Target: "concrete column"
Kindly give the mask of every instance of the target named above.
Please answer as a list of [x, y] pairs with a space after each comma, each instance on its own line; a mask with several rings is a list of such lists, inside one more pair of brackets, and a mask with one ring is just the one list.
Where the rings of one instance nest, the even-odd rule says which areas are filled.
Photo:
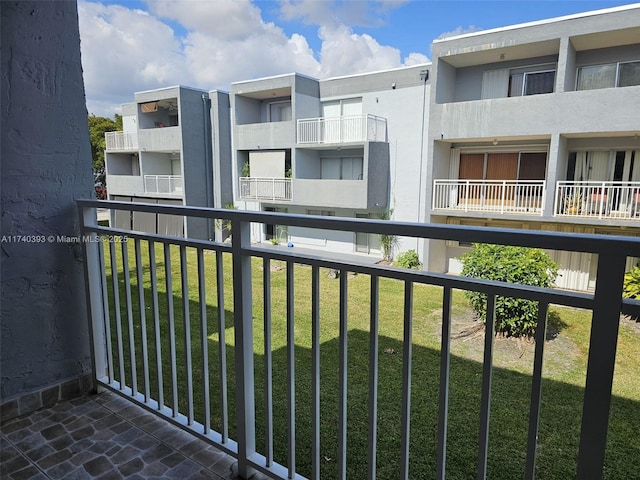
[[18, 407], [22, 414], [41, 406], [44, 398], [38, 392], [48, 391], [47, 402], [64, 393], [58, 387], [68, 380], [78, 379], [90, 371], [90, 348], [83, 276], [82, 249], [79, 243], [68, 241], [68, 237], [79, 236], [79, 216], [74, 199], [93, 197], [93, 177], [81, 62], [77, 7], [75, 2], [21, 2], [1, 2], [1, 112], [1, 234], [1, 308], [2, 328], [0, 356], [0, 402], [4, 405], [16, 398], [30, 398]]

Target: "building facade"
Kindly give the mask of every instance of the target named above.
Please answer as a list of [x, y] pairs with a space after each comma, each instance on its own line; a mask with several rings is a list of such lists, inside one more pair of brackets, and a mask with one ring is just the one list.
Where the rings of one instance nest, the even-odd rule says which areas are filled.
[[[433, 86], [429, 105], [427, 211], [427, 222], [561, 231], [571, 233], [640, 234], [640, 8], [636, 5], [565, 17], [438, 40], [433, 43]], [[594, 287], [596, 261], [590, 254], [551, 252], [560, 267], [559, 286], [581, 290]], [[429, 270], [457, 272], [462, 268], [458, 258], [470, 245], [442, 241], [429, 243], [422, 252]], [[629, 258], [629, 267], [638, 260]]]
[[[136, 103], [123, 106], [124, 131], [107, 138], [107, 182], [111, 199], [176, 203], [267, 211], [358, 218], [386, 218], [406, 222], [422, 222], [640, 236], [640, 7], [632, 5], [435, 40], [431, 64], [319, 80], [295, 73], [232, 83], [230, 95], [177, 87], [135, 94]], [[252, 241], [277, 243], [323, 251], [382, 257], [379, 236], [257, 224], [252, 227]], [[415, 249], [428, 271], [460, 273], [461, 257], [472, 245], [456, 242], [399, 238], [392, 254]], [[590, 254], [550, 252], [560, 266], [559, 286], [579, 290], [594, 288], [596, 260]], [[140, 218], [112, 219], [119, 224], [165, 233], [182, 233], [181, 222], [139, 213]], [[200, 230], [202, 238], [212, 238], [215, 225], [186, 225]], [[639, 259], [629, 258], [630, 269]]]
[[[181, 86], [135, 93], [135, 102], [123, 106], [123, 131], [106, 133], [105, 165], [109, 199], [114, 200], [189, 206], [218, 207], [231, 200], [231, 191], [228, 184], [229, 177], [219, 165], [227, 165], [230, 151], [228, 116], [229, 106], [228, 94], [216, 91], [208, 92]], [[120, 228], [140, 230], [149, 232], [182, 236], [188, 228], [189, 235], [205, 239], [213, 238], [215, 227], [210, 221], [195, 219], [184, 220], [180, 217], [139, 212], [131, 217], [117, 210], [111, 219], [112, 224]], [[224, 133], [213, 141], [212, 130]]]

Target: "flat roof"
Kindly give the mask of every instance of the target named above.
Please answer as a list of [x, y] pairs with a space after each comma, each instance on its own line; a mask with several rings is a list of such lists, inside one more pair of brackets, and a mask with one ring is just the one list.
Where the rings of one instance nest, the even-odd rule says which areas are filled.
[[512, 25], [462, 34], [433, 40], [433, 43], [438, 43], [451, 40], [465, 38], [487, 34], [508, 31], [527, 27], [536, 26], [554, 23], [562, 21], [570, 20], [611, 13], [622, 11], [631, 10], [640, 8], [640, 3], [618, 6], [605, 9], [583, 12], [559, 17], [555, 17], [547, 19]]

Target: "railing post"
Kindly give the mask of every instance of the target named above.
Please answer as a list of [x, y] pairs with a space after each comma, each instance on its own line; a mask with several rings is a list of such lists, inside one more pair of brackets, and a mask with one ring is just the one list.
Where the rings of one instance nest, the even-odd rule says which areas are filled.
[[238, 455], [238, 476], [246, 480], [254, 473], [248, 464], [248, 458], [256, 452], [255, 423], [253, 340], [251, 259], [250, 255], [243, 253], [243, 248], [250, 248], [250, 224], [237, 218], [232, 218], [232, 248], [234, 316], [235, 362], [236, 398], [236, 416]]
[[105, 313], [102, 290], [101, 265], [99, 248], [102, 248], [102, 242], [95, 232], [87, 233], [85, 226], [97, 226], [97, 213], [95, 208], [88, 208], [80, 207], [80, 221], [82, 244], [84, 252], [85, 287], [87, 306], [90, 324], [89, 331], [92, 351], [93, 371], [93, 390], [97, 390], [97, 379], [107, 376], [108, 370], [107, 347], [105, 333]]
[[598, 258], [597, 280], [594, 297], [592, 320], [582, 418], [577, 470], [577, 479], [603, 479], [603, 472], [614, 369], [615, 363], [623, 282], [626, 259], [623, 255], [607, 254], [600, 254]]

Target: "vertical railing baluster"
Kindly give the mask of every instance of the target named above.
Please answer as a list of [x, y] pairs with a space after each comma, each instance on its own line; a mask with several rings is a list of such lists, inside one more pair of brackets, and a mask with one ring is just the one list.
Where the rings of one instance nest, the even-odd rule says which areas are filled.
[[368, 471], [367, 480], [376, 480], [377, 444], [377, 408], [378, 386], [378, 361], [379, 339], [378, 335], [379, 325], [379, 277], [375, 275], [371, 275], [370, 300], [370, 318], [369, 341], [369, 396], [368, 400], [369, 404], [368, 421], [368, 454], [367, 459]]
[[208, 329], [207, 316], [206, 293], [206, 283], [205, 272], [204, 251], [202, 248], [197, 248], [198, 283], [200, 314], [200, 331], [201, 339], [202, 371], [201, 377], [202, 385], [202, 392], [203, 412], [204, 416], [203, 423], [203, 432], [206, 436], [210, 430], [210, 418], [211, 414], [210, 409], [209, 378], [208, 343]]
[[179, 412], [178, 407], [177, 373], [176, 356], [175, 321], [173, 298], [172, 275], [171, 261], [170, 244], [165, 242], [164, 247], [165, 274], [168, 317], [169, 335], [170, 364], [171, 368], [172, 411], [173, 418], [177, 416]]
[[164, 408], [163, 369], [162, 358], [162, 349], [161, 332], [159, 310], [158, 292], [157, 285], [157, 271], [155, 251], [155, 242], [149, 241], [149, 260], [150, 270], [151, 294], [155, 340], [156, 364], [156, 372], [158, 395], [158, 409], [161, 410]]
[[116, 336], [118, 353], [119, 381], [120, 390], [123, 390], [126, 383], [125, 379], [124, 360], [124, 355], [122, 339], [122, 333], [120, 305], [120, 298], [118, 281], [116, 248], [114, 242], [110, 241], [109, 245], [110, 251], [112, 275], [112, 279], [114, 302], [114, 309], [116, 328]]
[[272, 335], [271, 296], [271, 282], [270, 259], [266, 257], [263, 260], [263, 300], [264, 322], [264, 394], [265, 402], [264, 406], [265, 426], [265, 462], [267, 467], [271, 466], [273, 462], [273, 401], [272, 378], [273, 373], [272, 364]]
[[412, 321], [413, 299], [413, 283], [405, 280], [404, 303], [404, 327], [403, 350], [402, 392], [401, 442], [400, 463], [400, 479], [407, 480], [409, 477], [409, 458], [410, 434], [411, 383], [412, 361]]
[[182, 288], [183, 313], [184, 343], [186, 367], [186, 389], [187, 413], [188, 425], [192, 425], [194, 418], [193, 391], [193, 376], [192, 361], [191, 338], [190, 314], [188, 280], [187, 255], [186, 246], [180, 246], [181, 290]]
[[228, 412], [227, 378], [226, 325], [226, 317], [224, 297], [224, 266], [223, 255], [221, 251], [216, 251], [216, 282], [217, 286], [218, 322], [217, 326], [218, 332], [218, 358], [220, 373], [219, 379], [221, 415], [221, 435], [223, 444], [227, 442], [229, 433], [228, 424], [229, 423]]
[[286, 317], [287, 327], [287, 412], [288, 438], [288, 474], [291, 479], [295, 477], [296, 467], [296, 463], [295, 448], [296, 444], [295, 435], [296, 431], [295, 422], [295, 336], [295, 316], [294, 265], [293, 261], [288, 261], [286, 268], [287, 275], [286, 280], [286, 303], [287, 313]]
[[441, 338], [440, 368], [439, 385], [439, 400], [438, 425], [436, 475], [437, 480], [445, 480], [446, 476], [446, 460], [448, 420], [449, 379], [450, 365], [451, 316], [452, 292], [450, 287], [445, 287], [443, 291], [443, 302]]
[[97, 380], [107, 375], [110, 383], [112, 379], [112, 369], [109, 364], [110, 360], [110, 342], [108, 328], [108, 303], [104, 303], [107, 298], [104, 267], [103, 245], [101, 238], [94, 232], [87, 234], [84, 226], [97, 226], [97, 212], [95, 208], [80, 208], [79, 215], [81, 234], [85, 240], [82, 244], [84, 259], [84, 268], [85, 290], [87, 311], [89, 318], [89, 329], [92, 365], [93, 371], [93, 391], [98, 389]]
[[253, 472], [248, 463], [248, 458], [256, 452], [255, 440], [255, 412], [253, 340], [252, 297], [252, 287], [251, 256], [242, 250], [251, 246], [250, 223], [241, 221], [236, 217], [232, 217], [233, 290], [234, 304], [235, 373], [236, 383], [236, 410], [238, 477], [243, 478], [249, 478]]
[[[105, 243], [101, 237], [97, 236], [98, 241], [96, 243], [98, 254], [100, 267], [102, 299], [103, 317], [103, 332], [106, 342], [106, 348], [107, 372], [109, 383], [113, 382], [114, 378], [112, 341], [111, 322], [106, 274], [106, 261], [104, 253]], [[93, 343], [100, 343], [99, 339], [96, 337]], [[96, 368], [96, 373], [103, 370]], [[87, 260], [87, 266], [90, 265], [89, 260]]]
[[348, 333], [348, 323], [347, 325], [348, 311], [347, 307], [348, 297], [347, 293], [348, 283], [347, 279], [348, 274], [345, 269], [340, 270], [339, 300], [340, 302], [339, 317], [339, 394], [338, 461], [338, 477], [343, 480], [346, 478], [347, 425], [347, 399], [348, 347], [347, 337]]
[[138, 394], [137, 383], [136, 352], [135, 351], [135, 341], [133, 321], [130, 275], [130, 270], [127, 241], [120, 242], [122, 253], [123, 271], [123, 275], [127, 316], [127, 320], [129, 344], [131, 383], [132, 394], [134, 395]]
[[136, 270], [139, 302], [138, 303], [140, 315], [142, 346], [142, 364], [144, 380], [144, 394], [145, 402], [150, 401], [150, 386], [149, 375], [148, 354], [147, 335], [146, 322], [144, 282], [140, 239], [135, 239], [135, 254]]
[[491, 398], [492, 367], [493, 357], [493, 343], [495, 320], [495, 308], [496, 296], [490, 293], [487, 298], [484, 352], [483, 366], [482, 389], [479, 438], [479, 445], [477, 465], [477, 479], [482, 480], [486, 479], [487, 467], [489, 431], [489, 422]]
[[545, 302], [538, 305], [538, 315], [535, 336], [535, 347], [533, 373], [530, 404], [528, 437], [525, 467], [525, 480], [535, 480], [535, 473], [536, 451], [537, 446], [541, 400], [542, 369], [543, 367], [544, 345], [546, 340], [547, 324], [548, 303]]
[[312, 363], [312, 447], [313, 454], [312, 459], [312, 467], [311, 480], [320, 480], [320, 392], [320, 290], [319, 267], [315, 265], [312, 268], [312, 300], [311, 307]]
[[620, 301], [622, 294], [626, 257], [612, 253], [607, 254], [601, 253], [598, 257], [597, 278], [594, 299], [583, 408], [577, 470], [577, 478], [602, 478], [603, 474], [610, 406], [620, 318]]

